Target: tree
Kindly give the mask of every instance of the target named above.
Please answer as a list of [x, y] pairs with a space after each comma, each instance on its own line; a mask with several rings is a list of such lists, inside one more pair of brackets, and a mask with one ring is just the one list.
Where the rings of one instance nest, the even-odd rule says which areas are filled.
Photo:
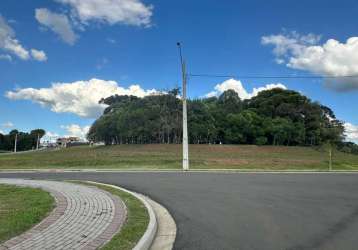
[[23, 132], [16, 130], [11, 130], [9, 134], [5, 135], [0, 134], [0, 149], [3, 150], [10, 151], [14, 150], [15, 143], [15, 139], [17, 136], [17, 151], [22, 151], [34, 149], [38, 146], [37, 145], [38, 139], [40, 139], [46, 134], [45, 130], [41, 129], [35, 129], [37, 130], [33, 130], [29, 133]]
[[[296, 91], [277, 89], [273, 89], [259, 92], [258, 95], [248, 100], [242, 101], [234, 90], [229, 90], [216, 97], [188, 100], [188, 111], [189, 143], [226, 143], [239, 144], [278, 145], [292, 146], [319, 145], [329, 142], [336, 144], [344, 142], [344, 127], [342, 122], [336, 119], [333, 111], [329, 108], [311, 100]], [[131, 96], [121, 96], [115, 95], [101, 100], [100, 103], [108, 106], [104, 111], [103, 115], [94, 122], [88, 134], [89, 139], [95, 141], [104, 141], [106, 145], [128, 143], [181, 143], [182, 131], [182, 116], [181, 101], [178, 97], [180, 89], [174, 89], [165, 93], [147, 96], [142, 98]]]

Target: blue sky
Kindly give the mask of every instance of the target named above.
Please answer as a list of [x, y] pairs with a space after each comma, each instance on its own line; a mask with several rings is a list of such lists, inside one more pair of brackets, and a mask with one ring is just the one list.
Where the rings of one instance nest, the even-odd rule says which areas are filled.
[[[340, 1], [278, 1], [244, 1], [184, 0], [180, 1], [134, 0], [43, 0], [18, 2], [10, 0], [1, 0], [0, 8], [0, 130], [7, 132], [12, 129], [29, 130], [40, 127], [59, 135], [73, 134], [82, 135], [103, 108], [96, 104], [97, 99], [113, 93], [129, 93], [144, 96], [154, 90], [166, 90], [181, 84], [176, 41], [182, 41], [190, 73], [250, 75], [326, 75], [333, 76], [358, 75], [358, 49], [357, 2], [348, 0]], [[201, 97], [211, 92], [215, 95], [232, 86], [244, 99], [252, 96], [253, 88], [266, 87], [270, 83], [299, 91], [333, 109], [338, 118], [346, 122], [351, 140], [358, 140], [358, 118], [356, 108], [358, 104], [358, 79], [346, 79], [328, 84], [318, 79], [248, 79], [192, 78], [189, 82], [189, 97]], [[53, 88], [52, 83], [59, 83]]]

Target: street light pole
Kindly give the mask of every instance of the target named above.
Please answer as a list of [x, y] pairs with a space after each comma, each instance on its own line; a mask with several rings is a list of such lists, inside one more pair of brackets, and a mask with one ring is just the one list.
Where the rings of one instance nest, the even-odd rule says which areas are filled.
[[182, 53], [181, 44], [179, 41], [177, 44], [179, 51], [181, 64], [182, 74], [182, 92], [183, 112], [183, 164], [183, 170], [188, 172], [189, 168], [189, 156], [188, 141], [188, 137], [187, 116], [187, 95], [186, 90], [187, 80], [186, 65], [184, 59], [183, 61]]
[[14, 153], [18, 152], [17, 151], [17, 141], [18, 135], [16, 132], [15, 136], [15, 140], [14, 149]]
[[39, 150], [40, 139], [39, 134], [38, 132], [37, 139], [36, 150]]

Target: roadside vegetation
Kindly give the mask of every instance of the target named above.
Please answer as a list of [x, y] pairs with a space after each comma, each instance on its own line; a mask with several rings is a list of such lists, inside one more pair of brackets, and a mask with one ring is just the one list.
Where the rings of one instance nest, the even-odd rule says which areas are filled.
[[134, 248], [137, 243], [141, 238], [144, 234], [146, 230], [149, 223], [149, 215], [146, 208], [143, 203], [135, 197], [123, 191], [114, 188], [99, 184], [94, 184], [86, 182], [74, 181], [76, 183], [94, 186], [107, 191], [121, 198], [125, 204], [127, 208], [127, 218], [124, 224], [119, 233], [114, 236], [101, 250], [129, 250]]
[[11, 185], [6, 185], [0, 184], [0, 243], [1, 243], [24, 232], [41, 221], [43, 219], [51, 212], [54, 207], [54, 198], [47, 192], [40, 189], [20, 187]]
[[[121, 145], [90, 147], [86, 146], [75, 147], [59, 150], [32, 152], [25, 154], [18, 154], [0, 155], [0, 169], [33, 169], [56, 168], [73, 169], [88, 168], [111, 169], [181, 169], [182, 146], [175, 144], [152, 144], [150, 145]], [[327, 170], [329, 163], [329, 151], [324, 147], [302, 147], [239, 145], [189, 145], [191, 169], [251, 169], [274, 170]], [[333, 170], [358, 170], [358, 156], [334, 150], [332, 155], [333, 165], [332, 163]]]

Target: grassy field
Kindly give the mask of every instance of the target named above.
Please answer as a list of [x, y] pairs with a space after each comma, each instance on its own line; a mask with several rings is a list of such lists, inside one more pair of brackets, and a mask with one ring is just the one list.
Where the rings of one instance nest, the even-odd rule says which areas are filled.
[[[135, 145], [101, 146], [91, 148], [87, 146], [48, 151], [33, 152], [25, 154], [16, 154], [0, 155], [0, 169], [52, 169], [56, 168], [65, 169], [93, 168], [104, 169], [181, 169], [181, 158], [182, 150], [181, 145], [157, 145]], [[328, 167], [328, 153], [315, 148], [305, 147], [287, 147], [236, 145], [190, 145], [190, 161], [192, 169], [251, 169], [274, 170], [305, 170], [309, 169], [326, 170]], [[333, 169], [340, 170], [358, 170], [358, 155], [347, 154], [340, 152], [334, 152], [333, 157]]]
[[[181, 158], [182, 150], [181, 145], [155, 145], [130, 145], [90, 147], [86, 146], [50, 151], [31, 152], [26, 154], [14, 154], [0, 155], [0, 169], [49, 169], [53, 168], [68, 169], [93, 168], [104, 169], [181, 169]], [[263, 146], [235, 145], [190, 145], [190, 161], [192, 169], [252, 169], [275, 170], [290, 170], [294, 169], [303, 170], [309, 169], [326, 170], [328, 167], [328, 153], [315, 148], [303, 147], [285, 147]], [[358, 170], [358, 156], [339, 152], [334, 152], [333, 157], [333, 169], [340, 170]]]
[[13, 237], [22, 233], [41, 221], [54, 207], [54, 199], [50, 194], [40, 189], [18, 187], [10, 185], [0, 185], [0, 244]]
[[94, 184], [85, 182], [77, 181], [72, 181], [76, 183], [95, 186], [99, 188], [107, 191], [113, 194], [118, 196], [122, 199], [125, 204], [127, 208], [127, 218], [125, 223], [121, 229], [105, 246], [100, 249], [103, 250], [128, 250], [133, 249], [137, 243], [144, 234], [147, 228], [149, 221], [149, 215], [146, 208], [142, 202], [135, 197], [128, 193], [114, 188], [99, 184]]

